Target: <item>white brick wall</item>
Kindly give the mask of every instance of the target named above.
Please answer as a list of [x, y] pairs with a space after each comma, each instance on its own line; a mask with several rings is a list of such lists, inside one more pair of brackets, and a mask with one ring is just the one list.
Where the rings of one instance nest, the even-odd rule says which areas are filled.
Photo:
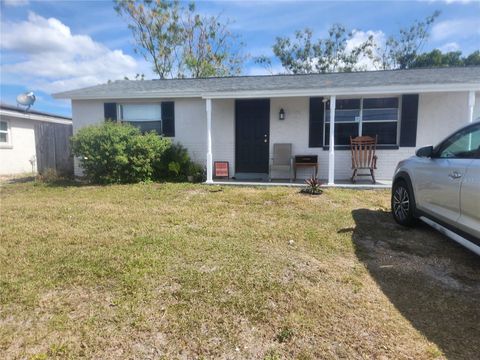
[[[206, 163], [206, 122], [205, 101], [198, 98], [192, 98], [190, 99], [174, 99], [175, 105], [175, 136], [172, 140], [180, 143], [187, 148], [192, 159], [202, 164]], [[103, 123], [104, 119], [104, 101], [92, 100], [73, 100], [72, 105], [73, 131], [75, 133], [84, 126]], [[134, 103], [141, 103], [169, 101], [171, 99], [149, 99], [147, 100], [132, 100], [127, 102]], [[77, 158], [74, 162], [75, 176], [82, 176], [82, 171]], [[126, 101], [112, 99], [105, 102], [109, 102], [126, 103]]]
[[[212, 100], [212, 149], [213, 161], [229, 161], [229, 172], [232, 177], [234, 173], [235, 153], [234, 145], [235, 141], [235, 123], [234, 119], [235, 109], [235, 102], [232, 98], [227, 100]], [[206, 118], [204, 122], [206, 125]]]
[[[322, 148], [308, 148], [309, 126], [309, 97], [295, 97], [293, 98], [272, 98], [270, 120], [270, 152], [274, 143], [293, 143], [293, 154], [316, 154], [319, 158], [319, 178], [327, 179], [328, 173], [328, 152]], [[420, 95], [419, 104], [417, 147], [437, 143], [457, 128], [468, 122], [468, 110], [467, 103], [468, 93], [462, 91], [456, 93], [429, 93]], [[206, 161], [206, 123], [205, 100], [196, 99], [175, 99], [175, 141], [182, 143], [189, 151], [193, 159], [204, 165]], [[235, 160], [235, 124], [234, 117], [235, 101], [231, 99], [212, 101], [212, 149], [214, 161], [230, 161], [230, 174], [234, 176]], [[74, 132], [85, 125], [103, 122], [103, 101], [72, 101]], [[401, 148], [397, 150], [378, 150], [377, 179], [391, 179], [397, 162], [414, 154], [415, 148]], [[351, 159], [349, 150], [335, 150], [335, 176], [336, 180], [347, 179], [351, 176]], [[480, 117], [480, 94], [477, 93], [474, 117]], [[278, 120], [278, 113], [281, 107], [286, 111], [286, 119], [282, 121]], [[310, 176], [311, 171], [307, 169], [299, 172], [298, 177], [303, 178]], [[134, 102], [161, 102], [162, 98], [153, 100], [137, 100]], [[82, 172], [76, 161], [75, 172], [78, 176]]]
[[[8, 116], [2, 116], [0, 120], [6, 120], [9, 124], [9, 128], [10, 144], [0, 146], [0, 175], [9, 175], [25, 173], [32, 173], [32, 165], [30, 161], [36, 154], [34, 125], [35, 125], [34, 121], [24, 119], [20, 119]], [[36, 171], [36, 162], [33, 168], [34, 173]]]
[[468, 92], [454, 92], [452, 93], [439, 93], [421, 94], [419, 100], [418, 128], [417, 129], [417, 146], [433, 145], [436, 144], [457, 129], [467, 124], [469, 120]]
[[[74, 135], [80, 128], [90, 125], [98, 124], [104, 122], [104, 102], [96, 100], [72, 100], [72, 109], [73, 131]], [[74, 174], [77, 176], [82, 176], [83, 174], [79, 159], [75, 157], [74, 160]]]

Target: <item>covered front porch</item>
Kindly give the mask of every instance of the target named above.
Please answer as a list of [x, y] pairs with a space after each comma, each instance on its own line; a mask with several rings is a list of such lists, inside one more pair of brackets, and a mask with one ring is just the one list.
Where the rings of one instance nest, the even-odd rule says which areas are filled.
[[[443, 92], [432, 92], [421, 94], [392, 89], [379, 91], [342, 93], [331, 95], [316, 93], [274, 93], [244, 94], [238, 93], [204, 96], [206, 108], [206, 146], [207, 184], [270, 186], [304, 186], [305, 180], [314, 174], [311, 168], [300, 169], [294, 182], [288, 172], [272, 174], [271, 167], [275, 144], [290, 144], [292, 157], [303, 155], [314, 156], [317, 160], [318, 171], [317, 176], [326, 187], [389, 188], [395, 168], [399, 161], [413, 155], [417, 145], [431, 144], [443, 137], [430, 121], [437, 118], [436, 111], [452, 117], [448, 103], [465, 101], [468, 105], [457, 115], [459, 123], [467, 123], [472, 120], [475, 101], [474, 92], [453, 93]], [[350, 137], [366, 135], [378, 137], [376, 148], [377, 164], [375, 172], [376, 182], [372, 183], [371, 178], [361, 178], [355, 184], [350, 181], [352, 174], [352, 155], [350, 149]], [[228, 175], [217, 179], [214, 168], [217, 162], [227, 163]]]
[[[274, 147], [279, 144], [288, 144], [291, 148], [291, 157], [300, 156], [309, 156], [315, 159], [317, 169], [316, 176], [326, 186], [350, 186], [358, 188], [389, 187], [394, 168], [398, 161], [413, 154], [414, 148], [399, 149], [397, 140], [399, 123], [398, 118], [389, 122], [394, 128], [394, 144], [390, 146], [378, 146], [376, 153], [378, 160], [376, 172], [376, 183], [372, 185], [372, 178], [362, 177], [354, 185], [350, 180], [352, 173], [352, 156], [344, 129], [350, 127], [359, 127], [359, 110], [343, 109], [335, 111], [337, 100], [336, 96], [326, 97], [314, 97], [298, 96], [296, 97], [278, 97], [246, 99], [205, 99], [207, 112], [207, 183], [268, 186], [269, 185], [304, 186], [306, 178], [315, 177], [315, 167], [292, 168], [281, 171], [271, 168], [274, 157]], [[217, 178], [215, 169], [218, 162], [228, 162], [228, 176]], [[340, 97], [341, 106], [345, 107], [345, 97]], [[352, 122], [346, 121], [346, 115], [353, 116]], [[340, 114], [340, 125], [336, 126]], [[399, 112], [398, 106], [394, 111]]]

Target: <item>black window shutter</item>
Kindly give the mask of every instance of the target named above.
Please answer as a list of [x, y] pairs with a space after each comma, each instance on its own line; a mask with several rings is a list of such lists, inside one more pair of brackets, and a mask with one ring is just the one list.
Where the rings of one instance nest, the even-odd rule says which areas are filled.
[[323, 147], [323, 134], [324, 112], [324, 108], [323, 97], [316, 97], [310, 98], [309, 111], [309, 148], [319, 147]]
[[104, 103], [104, 119], [110, 121], [117, 121], [117, 108], [116, 103]]
[[163, 135], [167, 137], [174, 137], [175, 135], [175, 123], [174, 106], [174, 102], [162, 102], [161, 106], [162, 118], [162, 123]]
[[418, 112], [419, 94], [410, 94], [408, 95], [403, 95], [402, 98], [401, 121], [400, 128], [400, 147], [416, 147], [417, 124]]

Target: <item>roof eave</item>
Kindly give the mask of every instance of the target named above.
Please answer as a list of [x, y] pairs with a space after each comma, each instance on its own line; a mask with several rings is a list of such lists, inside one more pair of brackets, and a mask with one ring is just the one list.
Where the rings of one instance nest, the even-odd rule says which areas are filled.
[[80, 92], [67, 92], [52, 94], [53, 98], [60, 99], [82, 100], [137, 99], [142, 99], [163, 98], [167, 99], [180, 98], [209, 98], [214, 99], [272, 97], [324, 96], [329, 96], [334, 95], [338, 96], [380, 94], [422, 93], [429, 92], [449, 92], [480, 91], [480, 83], [460, 83], [456, 84], [440, 84], [406, 85], [372, 86], [333, 88], [288, 89], [282, 90], [247, 90], [231, 91], [227, 92], [223, 91], [173, 92], [161, 92], [157, 91], [137, 93], [129, 93], [102, 95], [83, 94]]
[[4, 109], [0, 109], [0, 116], [6, 116], [14, 118], [24, 119], [29, 120], [46, 122], [70, 125], [72, 124], [72, 120], [68, 120], [64, 118], [59, 118], [51, 116], [42, 115], [25, 112], [27, 113], [23, 113]]
[[443, 92], [455, 92], [480, 91], [480, 84], [450, 84], [440, 85], [437, 84], [433, 85], [409, 85], [399, 86], [365, 87], [331, 88], [312, 89], [290, 90], [273, 90], [265, 91], [261, 90], [253, 91], [219, 92], [203, 93], [202, 98], [220, 99], [237, 98], [272, 97], [288, 97], [311, 96], [333, 96], [368, 95], [418, 93]]
[[202, 92], [169, 92], [167, 93], [163, 92], [153, 91], [146, 93], [130, 93], [114, 94], [113, 92], [107, 96], [108, 95], [94, 95], [70, 92], [59, 93], [51, 94], [56, 99], [86, 100], [91, 100], [128, 99], [135, 99], [166, 98], [202, 98]]

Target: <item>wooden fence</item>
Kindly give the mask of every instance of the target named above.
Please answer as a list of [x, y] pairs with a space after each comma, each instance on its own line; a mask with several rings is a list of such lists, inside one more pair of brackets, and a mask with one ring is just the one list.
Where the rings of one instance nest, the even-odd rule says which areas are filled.
[[46, 171], [51, 170], [55, 171], [60, 176], [73, 176], [73, 156], [71, 155], [70, 144], [70, 138], [73, 134], [72, 125], [53, 123], [40, 122], [35, 125], [36, 154], [37, 170], [39, 174], [45, 174]]

